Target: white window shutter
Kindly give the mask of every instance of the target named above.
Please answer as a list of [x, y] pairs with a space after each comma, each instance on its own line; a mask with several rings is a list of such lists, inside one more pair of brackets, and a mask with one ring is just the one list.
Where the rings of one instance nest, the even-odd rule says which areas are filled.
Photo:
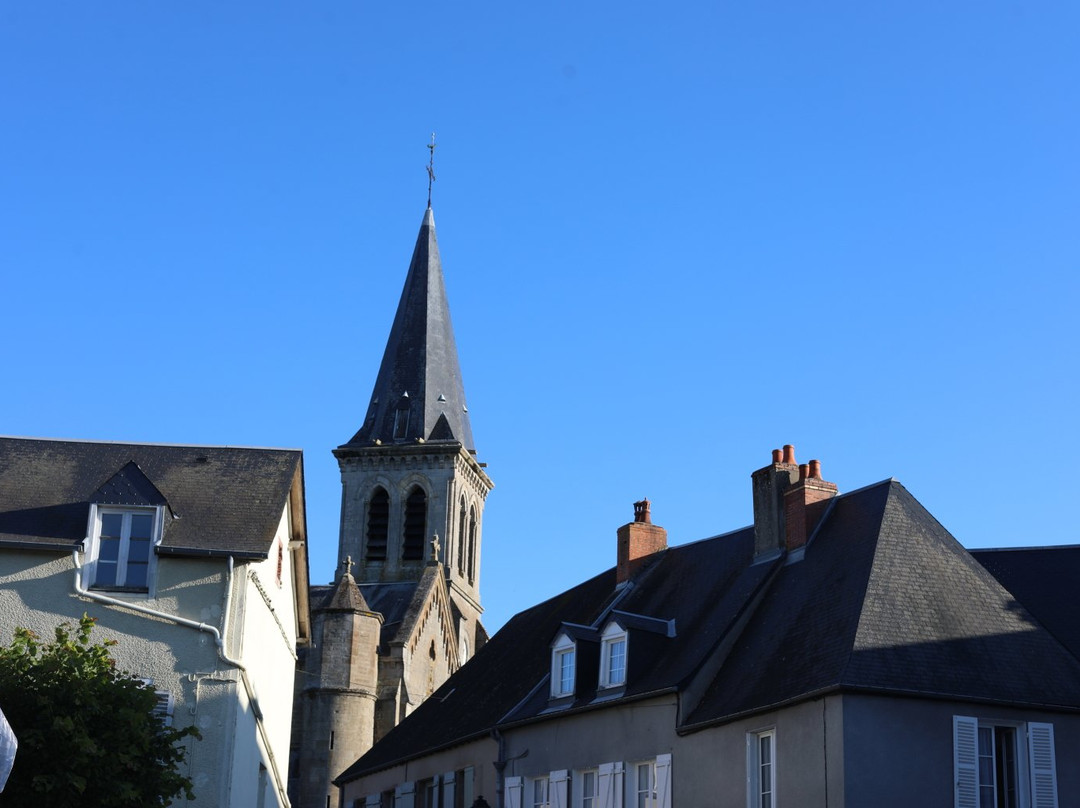
[[445, 808], [453, 808], [455, 803], [456, 779], [454, 771], [450, 771], [442, 774], [442, 800], [440, 804]]
[[953, 716], [954, 751], [954, 808], [978, 808], [978, 722], [976, 718], [961, 716]]
[[523, 778], [518, 776], [513, 777], [507, 777], [505, 781], [506, 797], [506, 808], [523, 808]]
[[1049, 723], [1028, 723], [1028, 745], [1032, 794], [1032, 808], [1058, 808], [1054, 738], [1053, 725]]
[[671, 808], [671, 792], [672, 788], [671, 779], [671, 768], [672, 758], [671, 754], [663, 754], [656, 757], [655, 771], [656, 781], [655, 786], [658, 808]]
[[409, 781], [398, 785], [395, 789], [395, 793], [394, 804], [395, 808], [414, 808], [415, 800], [415, 782]]
[[380, 808], [381, 804], [381, 794], [371, 794], [366, 797], [364, 804], [365, 808]]
[[614, 805], [612, 780], [614, 763], [606, 763], [599, 766], [597, 779], [598, 785], [598, 808], [613, 808]]
[[624, 794], [624, 766], [623, 762], [615, 762], [611, 764], [612, 768], [611, 776], [612, 786], [612, 799], [611, 808], [623, 808]]
[[558, 770], [550, 772], [549, 779], [549, 793], [548, 797], [551, 808], [570, 808], [569, 795], [569, 774], [567, 770]]

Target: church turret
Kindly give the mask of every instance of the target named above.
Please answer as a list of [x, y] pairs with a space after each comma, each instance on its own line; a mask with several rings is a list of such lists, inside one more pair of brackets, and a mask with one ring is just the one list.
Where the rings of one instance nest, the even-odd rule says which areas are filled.
[[304, 742], [300, 747], [295, 772], [298, 806], [319, 806], [337, 801], [332, 779], [356, 760], [356, 750], [366, 750], [372, 746], [378, 686], [378, 666], [377, 651], [383, 619], [381, 615], [370, 610], [350, 571], [352, 560], [347, 559], [337, 582], [325, 600], [313, 610], [315, 646], [319, 653], [310, 653], [298, 696], [302, 699]]

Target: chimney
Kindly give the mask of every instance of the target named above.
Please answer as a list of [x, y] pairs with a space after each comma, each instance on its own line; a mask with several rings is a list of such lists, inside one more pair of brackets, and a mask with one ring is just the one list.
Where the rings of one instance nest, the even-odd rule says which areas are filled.
[[783, 450], [774, 449], [772, 453], [772, 463], [752, 473], [753, 505], [755, 540], [755, 557], [777, 552], [786, 547], [784, 492], [798, 481], [798, 468], [795, 462], [793, 445], [785, 445]]
[[804, 546], [823, 515], [829, 500], [837, 494], [838, 488], [836, 484], [824, 480], [821, 476], [820, 461], [812, 459], [809, 464], [799, 465], [799, 479], [784, 492], [784, 517], [786, 525], [786, 549], [793, 550]]
[[667, 530], [651, 523], [650, 500], [645, 499], [634, 503], [634, 521], [617, 529], [617, 575], [616, 582], [620, 584], [630, 579], [640, 568], [644, 566], [652, 555], [667, 548]]

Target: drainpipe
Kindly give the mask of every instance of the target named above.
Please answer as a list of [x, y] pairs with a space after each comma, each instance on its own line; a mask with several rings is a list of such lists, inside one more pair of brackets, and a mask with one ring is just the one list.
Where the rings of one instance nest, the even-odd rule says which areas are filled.
[[[224, 635], [217, 627], [171, 614], [142, 605], [121, 600], [84, 588], [81, 579], [82, 564], [77, 549], [72, 552], [75, 569], [74, 586], [76, 593], [85, 598], [106, 604], [116, 606], [192, 628], [212, 635], [221, 660], [237, 669], [249, 700], [260, 738], [270, 764], [277, 790], [284, 808], [290, 808], [286, 783], [282, 777], [274, 756], [254, 687], [243, 664], [227, 654]], [[228, 559], [223, 625], [228, 629], [234, 574], [234, 558], [230, 555]]]
[[497, 743], [497, 760], [493, 763], [496, 774], [496, 808], [505, 808], [504, 797], [504, 791], [505, 769], [508, 763], [505, 756], [505, 740], [499, 729], [493, 729], [491, 733], [493, 738]]

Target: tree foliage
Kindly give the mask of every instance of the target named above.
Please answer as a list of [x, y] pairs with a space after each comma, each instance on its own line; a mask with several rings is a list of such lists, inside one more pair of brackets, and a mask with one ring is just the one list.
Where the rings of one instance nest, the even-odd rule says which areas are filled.
[[17, 737], [19, 745], [14, 767], [2, 797], [4, 804], [33, 806], [39, 808], [90, 806], [97, 808], [143, 808], [155, 805], [170, 805], [177, 796], [192, 799], [191, 782], [177, 770], [187, 752], [180, 742], [188, 735], [199, 736], [195, 728], [171, 729], [154, 712], [157, 699], [152, 687], [118, 670], [109, 650], [117, 641], [90, 642], [94, 619], [84, 615], [76, 629], [65, 623], [56, 628], [53, 642], [45, 642], [29, 629], [17, 628], [12, 644], [0, 648], [0, 703]]

